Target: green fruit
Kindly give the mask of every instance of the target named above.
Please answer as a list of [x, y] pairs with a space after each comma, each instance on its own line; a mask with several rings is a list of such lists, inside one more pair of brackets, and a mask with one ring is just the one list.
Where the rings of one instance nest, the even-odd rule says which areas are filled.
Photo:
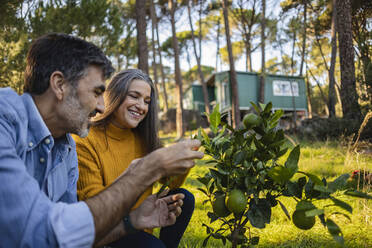
[[225, 204], [225, 200], [226, 196], [224, 193], [218, 192], [215, 194], [214, 195], [212, 201], [212, 208], [215, 215], [219, 217], [226, 217], [231, 213], [227, 208]]
[[250, 113], [246, 115], [245, 116], [243, 120], [243, 124], [244, 122], [245, 127], [250, 128], [257, 126], [261, 123], [261, 118], [255, 114], [251, 113]]
[[235, 214], [239, 214], [243, 213], [246, 207], [247, 203], [247, 199], [245, 195], [241, 190], [235, 189], [230, 192], [229, 192], [228, 196], [226, 200], [226, 205], [228, 210], [229, 210]]
[[315, 222], [315, 217], [313, 216], [307, 217], [305, 213], [307, 211], [305, 210], [295, 210], [292, 216], [292, 220], [295, 226], [301, 229], [306, 230], [310, 229], [314, 226]]

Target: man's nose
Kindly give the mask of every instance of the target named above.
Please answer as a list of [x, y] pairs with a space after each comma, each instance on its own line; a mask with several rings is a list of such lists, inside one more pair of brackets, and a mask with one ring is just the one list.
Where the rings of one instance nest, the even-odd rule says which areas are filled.
[[104, 103], [104, 99], [103, 95], [102, 95], [98, 97], [96, 111], [102, 114], [103, 113], [105, 108]]

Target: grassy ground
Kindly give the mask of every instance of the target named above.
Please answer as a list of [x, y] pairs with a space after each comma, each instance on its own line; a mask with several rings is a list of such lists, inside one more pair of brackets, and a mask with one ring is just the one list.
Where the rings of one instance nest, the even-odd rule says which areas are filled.
[[[349, 173], [356, 169], [366, 169], [372, 172], [372, 154], [352, 153], [338, 142], [322, 142], [308, 143], [301, 142], [300, 170], [316, 174], [321, 177], [332, 179], [343, 173]], [[285, 216], [279, 206], [273, 208], [273, 212], [271, 222], [265, 229], [251, 229], [252, 233], [260, 237], [259, 247], [339, 247], [321, 224], [318, 219], [315, 226], [311, 230], [303, 231], [295, 227]], [[368, 201], [344, 196], [340, 194], [339, 198], [347, 202], [353, 207], [353, 213], [350, 221], [344, 217], [334, 216], [332, 218], [341, 228], [344, 235], [346, 247], [359, 247], [363, 248], [372, 247], [372, 200]], [[196, 203], [194, 214], [183, 238], [180, 247], [202, 247], [202, 242], [207, 235], [202, 223], [210, 224], [206, 215], [211, 209], [209, 204], [203, 205], [202, 202], [206, 199], [202, 193], [196, 189], [202, 185], [195, 179], [200, 175], [202, 175], [208, 171], [208, 166], [199, 161], [192, 170], [184, 186], [195, 195]], [[286, 206], [289, 212], [293, 213], [295, 206], [295, 202], [287, 199], [280, 199], [282, 203]], [[224, 246], [221, 241], [210, 239], [206, 247], [231, 247], [230, 244]], [[163, 136], [165, 142], [171, 142], [175, 139], [170, 136]], [[210, 226], [215, 226], [219, 223], [217, 221]]]

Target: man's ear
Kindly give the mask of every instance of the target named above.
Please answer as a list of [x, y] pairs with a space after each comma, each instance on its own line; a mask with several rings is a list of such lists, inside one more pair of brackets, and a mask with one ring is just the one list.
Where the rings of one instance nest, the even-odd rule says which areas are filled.
[[55, 71], [51, 74], [50, 79], [50, 87], [52, 91], [55, 95], [58, 100], [63, 100], [64, 96], [68, 93], [66, 92], [67, 88], [66, 81], [62, 72], [58, 71]]

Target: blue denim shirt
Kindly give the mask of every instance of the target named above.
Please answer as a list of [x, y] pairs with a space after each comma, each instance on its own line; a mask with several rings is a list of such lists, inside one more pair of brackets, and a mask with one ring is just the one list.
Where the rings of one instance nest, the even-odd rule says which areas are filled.
[[69, 134], [57, 139], [53, 139], [38, 110], [31, 96], [26, 93], [20, 96], [8, 88], [2, 88], [0, 92], [0, 247], [91, 247], [94, 241], [95, 232], [93, 218], [88, 206], [83, 202], [77, 202], [76, 185], [78, 177], [77, 156], [74, 142]]

